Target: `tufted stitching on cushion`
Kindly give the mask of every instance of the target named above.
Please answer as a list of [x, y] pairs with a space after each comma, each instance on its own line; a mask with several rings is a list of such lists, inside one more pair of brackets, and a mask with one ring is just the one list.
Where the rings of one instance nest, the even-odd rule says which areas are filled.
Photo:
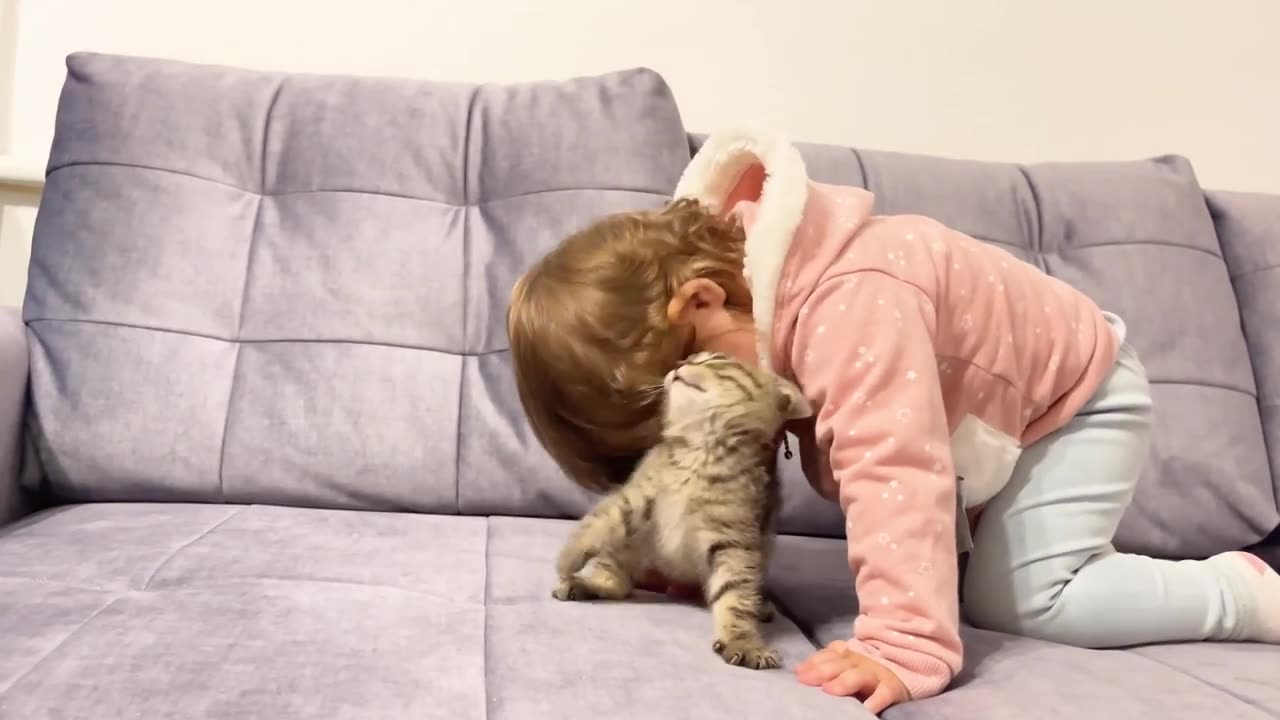
[[[235, 330], [237, 341], [242, 332], [250, 275], [252, 271], [255, 247], [259, 231], [267, 184], [267, 146], [272, 114], [281, 93], [284, 83], [281, 79], [277, 84], [269, 101], [264, 115], [261, 146], [259, 155], [260, 173], [258, 200], [253, 222], [248, 241], [245, 266], [240, 294], [240, 305]], [[220, 501], [226, 502], [224, 468], [226, 453], [226, 446], [234, 396], [242, 351], [242, 345], [236, 341], [227, 397], [219, 458], [217, 480]]]
[[244, 506], [230, 512], [223, 518], [178, 547], [156, 566], [142, 586], [142, 590], [148, 590], [151, 583], [164, 567], [185, 550], [246, 510], [249, 506]]
[[[1214, 692], [1230, 698], [1252, 709], [1257, 707], [1229, 691], [1175, 667], [1170, 666], [1142, 654], [1126, 650], [1077, 648], [1044, 641], [1035, 640], [1030, 647], [1013, 649], [998, 648], [994, 654], [995, 658], [1005, 662], [1016, 660], [1020, 665], [1031, 666], [1032, 660], [1061, 656], [1065, 651], [1073, 655], [1079, 652], [1101, 655], [1112, 653], [1118, 653], [1137, 658], [1163, 668], [1192, 682], [1202, 685], [1207, 692]], [[981, 679], [972, 677], [974, 666], [980, 666], [985, 657], [975, 662], [969, 657], [961, 676], [966, 684]], [[1125, 692], [1139, 698], [1145, 694], [1145, 689], [1130, 688]], [[1020, 641], [1026, 642], [1026, 638], [1016, 638]]]
[[1126, 651], [1129, 655], [1142, 658], [1151, 663], [1167, 669], [1229, 697], [1250, 708], [1266, 711], [1229, 689], [1192, 674], [1187, 671], [1140, 652]]
[[208, 334], [129, 322], [121, 322], [75, 318], [62, 318], [51, 317], [29, 319], [26, 324], [51, 323], [82, 324], [108, 326], [188, 336], [229, 343], [250, 344], [298, 344], [321, 343], [346, 344], [424, 351], [448, 355], [478, 357], [500, 354], [509, 352], [509, 348], [504, 348], [467, 353], [448, 349], [428, 346], [369, 340], [358, 340], [339, 338], [293, 338], [245, 339], [229, 338]]
[[[1254, 345], [1259, 340], [1251, 340], [1249, 324], [1245, 321], [1252, 308], [1247, 308], [1241, 292], [1241, 283], [1254, 283], [1258, 276], [1280, 267], [1274, 264], [1232, 272], [1232, 259], [1239, 265], [1243, 248], [1237, 247], [1231, 255], [1226, 252], [1226, 246], [1236, 242], [1231, 238], [1238, 233], [1248, 234], [1247, 223], [1241, 226], [1234, 216], [1235, 209], [1227, 199], [1228, 194], [1219, 197], [1215, 192], [1204, 195], [1205, 205], [1213, 223], [1216, 239], [1223, 254], [1223, 261], [1227, 270], [1233, 296], [1240, 310], [1241, 331], [1250, 354], [1250, 368], [1253, 373], [1256, 387], [1265, 388], [1265, 383], [1260, 374], [1265, 371], [1253, 357]], [[1262, 402], [1261, 389], [1256, 396], [1259, 418], [1263, 430], [1262, 437], [1267, 463], [1272, 479], [1276, 504], [1280, 509], [1280, 469], [1274, 465], [1274, 441], [1268, 425], [1267, 411], [1277, 406], [1274, 402]]]
[[1034, 214], [1034, 226], [1028, 234], [1028, 248], [1031, 252], [1033, 263], [1042, 271], [1049, 275], [1047, 264], [1044, 258], [1044, 248], [1043, 233], [1044, 223], [1043, 210], [1039, 193], [1026, 167], [1018, 165], [1017, 170], [1027, 186], [1033, 204]]
[[375, 589], [408, 594], [444, 604], [470, 604], [470, 601], [447, 594], [433, 593], [420, 589], [384, 583], [332, 578], [322, 578], [299, 576], [256, 574], [245, 578], [235, 578], [203, 579], [172, 587], [128, 592], [144, 592], [152, 594], [179, 593], [220, 588], [262, 585], [266, 586], [275, 585], [336, 586]]
[[477, 199], [474, 203], [459, 205], [442, 200], [390, 192], [337, 188], [324, 188], [288, 191], [260, 192], [244, 188], [238, 185], [183, 171], [131, 163], [96, 161], [81, 161], [65, 164], [49, 170], [47, 176], [59, 170], [75, 167], [120, 167], [178, 175], [238, 190], [247, 194], [269, 197], [281, 197], [297, 195], [332, 193], [341, 194], [358, 194], [419, 201], [447, 207], [473, 207], [495, 204], [531, 196], [554, 193], [589, 192], [618, 192], [642, 194], [669, 199], [670, 194], [653, 189], [617, 186], [607, 187], [578, 187], [548, 188], [523, 192], [496, 198]]
[[[482, 576], [481, 603], [483, 610], [483, 616], [480, 628], [480, 636], [482, 671], [481, 686], [482, 697], [488, 697], [492, 681], [490, 671], [492, 665], [490, 661], [489, 634], [490, 612], [490, 592], [489, 579], [493, 569], [492, 558], [492, 547], [493, 523], [491, 518], [486, 518], [485, 525], [483, 556], [484, 570]], [[488, 703], [484, 703], [485, 719], [489, 717]]]
[[[99, 615], [122, 597], [117, 594], [88, 616], [78, 625], [68, 633], [51, 648], [33, 662], [24, 671], [19, 674], [6, 686], [0, 689], [0, 700], [5, 695], [40, 665], [53, 655], [71, 639]], [[1, 708], [4, 703], [0, 703]]]
[[[468, 279], [470, 267], [470, 233], [469, 210], [463, 210], [461, 232], [462, 236], [461, 315], [461, 337], [464, 356], [460, 362], [457, 392], [458, 397], [455, 419], [454, 478], [454, 512], [460, 514], [460, 478], [462, 458], [462, 448], [461, 444], [463, 428], [462, 416], [467, 382], [465, 350], [471, 347], [468, 336], [468, 322], [469, 294]], [[478, 86], [472, 92], [467, 105], [462, 148], [462, 200], [465, 206], [470, 203], [469, 175], [473, 125], [475, 118], [475, 107], [481, 90]]]
[[853, 155], [857, 164], [862, 180], [864, 189], [872, 192], [870, 179], [868, 175], [865, 163], [859, 151], [855, 148], [849, 148]]
[[43, 577], [16, 575], [0, 575], [0, 581], [19, 581], [66, 589], [93, 592], [118, 592], [117, 588], [93, 585], [87, 583], [69, 582]]
[[1229, 384], [1198, 380], [1182, 380], [1170, 378], [1165, 378], [1149, 377], [1148, 382], [1153, 385], [1173, 385], [1192, 386], [1206, 388], [1217, 389], [1241, 394], [1253, 399], [1257, 398], [1256, 392], [1250, 390]]
[[1230, 278], [1233, 283], [1240, 279], [1252, 276], [1257, 274], [1280, 269], [1280, 265], [1270, 265], [1262, 267], [1253, 268], [1231, 275]]
[[649, 195], [666, 199], [670, 198], [670, 194], [650, 189], [614, 186], [616, 187], [579, 187], [549, 188], [527, 191], [490, 199], [481, 199], [461, 205], [457, 205], [447, 202], [407, 195], [378, 191], [378, 192], [355, 189], [331, 189], [325, 188], [309, 190], [281, 191], [270, 193], [270, 197], [282, 197], [311, 194], [360, 194], [412, 200], [454, 208], [465, 207], [477, 207], [496, 204], [518, 199], [545, 194], [583, 192], [613, 192]]
[[[257, 234], [264, 199], [259, 197], [252, 230], [250, 237], [243, 283], [240, 295], [240, 310], [235, 329], [237, 340], [226, 340], [234, 344], [235, 352], [229, 380], [222, 432], [222, 440], [219, 456], [217, 479], [220, 502], [226, 502], [224, 475], [223, 469], [225, 464], [226, 448], [232, 406], [242, 351], [242, 346], [238, 339], [243, 324], [244, 313], [248, 284], [249, 271], [252, 265], [253, 239]], [[133, 327], [137, 325], [127, 325]]]
[[1076, 245], [1056, 251], [1061, 255], [1098, 248], [1125, 246], [1149, 246], [1191, 251], [1207, 255], [1221, 261], [1223, 260], [1223, 256], [1207, 249], [1188, 244], [1186, 245], [1160, 240], [1138, 239], [1125, 239], [1123, 240], [1105, 241], [1083, 245]]

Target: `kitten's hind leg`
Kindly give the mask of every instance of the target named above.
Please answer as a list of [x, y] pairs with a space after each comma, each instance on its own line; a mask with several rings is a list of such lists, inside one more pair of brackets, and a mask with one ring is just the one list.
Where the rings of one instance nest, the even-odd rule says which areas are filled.
[[634, 583], [635, 569], [633, 559], [636, 536], [641, 527], [639, 512], [633, 501], [623, 490], [608, 496], [580, 522], [561, 552], [557, 563], [558, 581], [552, 596], [560, 600], [623, 599], [630, 593]]
[[625, 599], [631, 592], [633, 585], [632, 573], [628, 572], [624, 564], [610, 555], [599, 555], [580, 573], [559, 580], [553, 594], [556, 599], [567, 601], [578, 601], [595, 599], [618, 600]]
[[713, 648], [727, 663], [757, 669], [775, 668], [781, 665], [781, 657], [765, 643], [759, 624], [766, 608], [773, 608], [763, 596], [763, 554], [759, 549], [742, 543], [715, 542], [708, 548], [708, 557], [711, 573], [706, 585], [707, 601], [712, 613], [715, 630]]

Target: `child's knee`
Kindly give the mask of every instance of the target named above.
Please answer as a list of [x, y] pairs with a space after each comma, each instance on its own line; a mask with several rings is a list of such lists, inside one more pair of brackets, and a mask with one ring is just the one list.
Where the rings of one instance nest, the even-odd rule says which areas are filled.
[[966, 620], [976, 628], [1064, 644], [1076, 644], [1070, 639], [1076, 634], [1052, 602], [1020, 601], [1014, 598], [998, 599], [987, 597], [975, 602], [966, 597], [965, 612]]
[[964, 603], [964, 615], [967, 622], [977, 628], [1020, 636], [1067, 644], [1075, 644], [1070, 639], [1075, 633], [1070, 618], [1063, 613], [1059, 605], [1062, 587], [1041, 586], [1019, 571], [1006, 572], [984, 578], [970, 574], [966, 576]]
[[975, 588], [973, 583], [966, 584], [962, 611], [963, 619], [976, 628], [1013, 634], [1021, 634], [1018, 629], [1020, 622], [1018, 609], [1007, 592], [996, 592], [989, 588]]

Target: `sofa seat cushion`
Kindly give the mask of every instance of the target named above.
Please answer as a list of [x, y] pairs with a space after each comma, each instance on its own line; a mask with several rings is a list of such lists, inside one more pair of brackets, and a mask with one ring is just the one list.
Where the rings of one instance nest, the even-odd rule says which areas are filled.
[[[942, 696], [907, 705], [887, 718], [983, 718], [987, 720], [1039, 718], [1118, 718], [1141, 717], [1186, 718], [1213, 717], [1268, 718], [1280, 715], [1280, 687], [1275, 681], [1280, 663], [1280, 647], [1257, 644], [1209, 643], [1183, 643], [1124, 650], [1087, 650], [961, 626], [965, 647], [965, 667], [951, 689]], [[819, 646], [848, 637], [857, 609], [848, 575], [844, 543], [822, 538], [787, 537], [780, 545], [769, 582], [789, 616], [795, 618]]]
[[312, 512], [256, 506], [102, 504], [70, 507], [40, 514], [0, 532], [0, 717], [27, 718], [258, 718], [424, 718], [448, 707], [459, 718], [483, 716], [484, 560], [486, 524], [483, 519], [343, 512]]
[[[755, 672], [726, 666], [710, 651], [710, 617], [704, 609], [646, 595], [622, 604], [564, 604], [550, 598], [552, 560], [571, 525], [565, 521], [396, 514], [253, 506], [96, 504], [54, 509], [0, 530], [0, 717], [403, 718], [542, 718], [767, 717], [772, 718], [869, 717], [854, 704], [797, 684], [789, 670]], [[951, 693], [890, 711], [887, 718], [987, 718], [1143, 716], [1265, 718], [1280, 712], [1280, 695], [1267, 670], [1280, 664], [1280, 650], [1260, 646], [1184, 645], [1130, 651], [1093, 652], [968, 630], [969, 666]], [[771, 585], [787, 615], [768, 627], [771, 639], [792, 669], [819, 643], [842, 637], [855, 615], [839, 540], [789, 537], [781, 540]]]

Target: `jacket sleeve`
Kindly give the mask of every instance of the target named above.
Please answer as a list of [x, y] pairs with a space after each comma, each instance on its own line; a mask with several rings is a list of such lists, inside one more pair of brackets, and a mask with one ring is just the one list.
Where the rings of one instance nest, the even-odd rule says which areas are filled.
[[851, 648], [882, 663], [898, 675], [916, 700], [940, 693], [962, 667], [955, 530], [956, 494], [947, 423], [934, 345], [936, 319], [932, 303], [919, 289], [893, 277], [872, 271], [825, 280], [802, 306], [792, 346], [791, 363], [800, 386], [819, 412], [816, 421], [816, 443], [828, 453], [846, 523], [849, 562], [855, 578], [860, 613], [854, 624]]

